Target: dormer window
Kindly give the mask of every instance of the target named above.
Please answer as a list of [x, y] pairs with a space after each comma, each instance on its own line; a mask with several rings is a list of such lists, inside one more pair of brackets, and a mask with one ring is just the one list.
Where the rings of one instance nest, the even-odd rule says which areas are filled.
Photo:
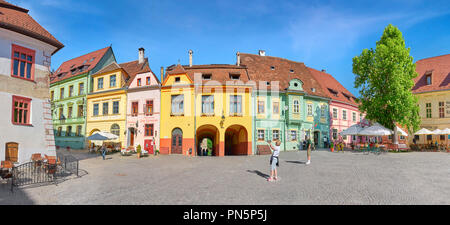
[[175, 82], [178, 83], [182, 80], [181, 79], [180, 77], [175, 77]]
[[77, 69], [78, 68], [75, 68], [71, 70], [71, 73], [72, 75], [76, 73]]
[[275, 70], [275, 67], [273, 66], [271, 66], [271, 70]]
[[327, 89], [331, 92], [329, 93], [332, 93], [336, 98], [338, 96], [338, 92], [330, 88]]
[[316, 92], [316, 89], [315, 88], [311, 88], [312, 93], [313, 92]]
[[212, 75], [210, 74], [203, 74], [202, 77], [203, 80], [211, 80]]
[[89, 62], [92, 62], [95, 58], [94, 56]]
[[431, 85], [432, 84], [431, 73], [430, 75], [426, 75], [426, 83], [427, 85]]
[[272, 84], [269, 82], [266, 83], [268, 87], [269, 86]]
[[350, 96], [344, 93], [341, 93], [349, 100], [350, 100]]
[[298, 83], [294, 83], [294, 87], [298, 87]]
[[291, 68], [290, 73], [294, 73], [294, 69], [293, 71]]
[[230, 79], [233, 80], [239, 80], [240, 78], [240, 74], [230, 74]]

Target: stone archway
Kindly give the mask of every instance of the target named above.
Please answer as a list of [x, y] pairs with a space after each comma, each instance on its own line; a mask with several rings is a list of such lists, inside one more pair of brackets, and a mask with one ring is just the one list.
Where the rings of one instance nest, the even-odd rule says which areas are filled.
[[225, 132], [225, 156], [238, 155], [247, 155], [251, 154], [251, 149], [250, 148], [251, 144], [248, 140], [248, 133], [245, 127], [244, 127], [240, 125], [233, 125], [229, 127], [228, 127]]
[[196, 142], [197, 144], [197, 155], [201, 156], [200, 152], [202, 141], [204, 141], [204, 139], [209, 139], [212, 143], [211, 149], [212, 151], [212, 156], [219, 156], [220, 152], [220, 136], [218, 128], [213, 125], [204, 125], [202, 126], [198, 127], [196, 136], [197, 138]]

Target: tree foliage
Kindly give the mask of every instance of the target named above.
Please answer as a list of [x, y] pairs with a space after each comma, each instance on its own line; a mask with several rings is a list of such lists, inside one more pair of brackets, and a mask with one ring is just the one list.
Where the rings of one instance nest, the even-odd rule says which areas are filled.
[[[400, 30], [396, 27], [390, 24], [385, 29], [381, 38], [376, 44], [376, 49], [364, 49], [361, 55], [353, 58], [353, 72], [356, 76], [355, 83], [355, 88], [360, 89], [360, 110], [365, 113], [367, 119], [376, 121], [386, 127], [394, 130], [396, 123], [406, 125], [410, 131], [414, 132], [418, 129], [420, 124], [419, 109], [417, 97], [413, 95], [411, 91], [414, 85], [413, 79], [417, 77], [416, 66], [410, 54], [410, 48], [406, 48], [404, 39]], [[394, 134], [395, 138], [398, 135]]]

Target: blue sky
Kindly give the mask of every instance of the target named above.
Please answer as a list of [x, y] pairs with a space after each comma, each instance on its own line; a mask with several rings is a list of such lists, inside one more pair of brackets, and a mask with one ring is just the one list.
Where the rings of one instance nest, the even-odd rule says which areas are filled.
[[281, 57], [302, 62], [315, 69], [325, 69], [355, 95], [359, 95], [353, 84], [352, 58], [360, 54], [364, 48], [374, 48], [384, 29], [390, 23], [400, 28], [415, 60], [439, 55], [450, 54], [450, 3], [446, 0], [411, 0], [347, 1], [318, 0], [308, 1], [252, 0], [183, 0], [178, 1], [160, 0], [9, 0], [10, 2], [29, 9], [32, 16], [66, 46], [52, 57], [52, 68], [56, 69], [62, 62], [112, 44], [118, 63], [136, 60], [138, 56], [138, 47], [144, 47], [152, 69], [159, 77], [160, 67], [175, 64], [180, 60], [181, 64], [188, 64], [188, 49], [194, 50], [194, 64], [236, 64], [236, 51], [257, 54], [259, 49], [266, 50], [267, 55]]

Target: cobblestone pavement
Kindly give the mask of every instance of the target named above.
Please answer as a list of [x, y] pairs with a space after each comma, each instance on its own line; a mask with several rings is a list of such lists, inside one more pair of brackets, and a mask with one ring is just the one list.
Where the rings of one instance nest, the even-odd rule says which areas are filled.
[[311, 165], [305, 165], [306, 152], [302, 151], [281, 152], [279, 172], [280, 180], [276, 182], [267, 182], [265, 178], [269, 172], [269, 156], [197, 157], [193, 158], [184, 156], [162, 156], [137, 159], [136, 156], [124, 157], [117, 155], [108, 156], [104, 162], [101, 157], [84, 157], [84, 154], [75, 154], [82, 159], [80, 166], [85, 172], [81, 178], [73, 178], [58, 184], [31, 188], [18, 188], [13, 194], [9, 190], [10, 186], [0, 183], [0, 204], [174, 204], [241, 204], [245, 205], [262, 204], [411, 204], [450, 204], [450, 153], [390, 153], [378, 155], [347, 152], [343, 153], [333, 153], [326, 151], [313, 151]]

